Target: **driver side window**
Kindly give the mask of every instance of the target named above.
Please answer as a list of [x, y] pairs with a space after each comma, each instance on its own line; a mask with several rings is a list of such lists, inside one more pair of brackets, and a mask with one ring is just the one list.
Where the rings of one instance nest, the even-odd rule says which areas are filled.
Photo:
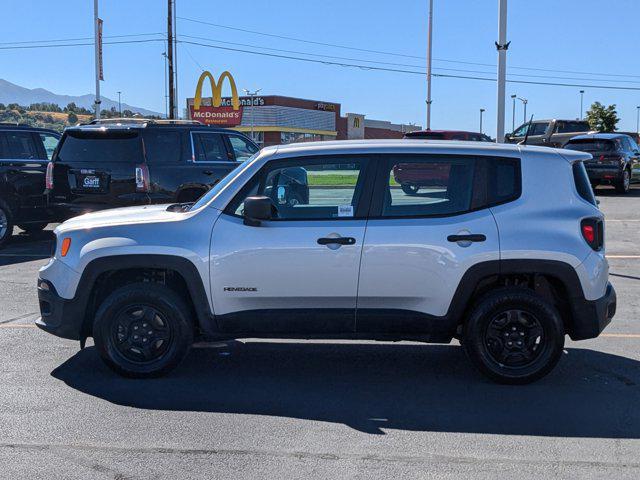
[[243, 200], [250, 196], [267, 196], [274, 206], [274, 220], [325, 220], [342, 218], [346, 219], [355, 217], [363, 181], [363, 160], [357, 160], [334, 158], [328, 159], [306, 158], [272, 162], [264, 167], [239, 195], [229, 205], [226, 212], [238, 216], [243, 216]]

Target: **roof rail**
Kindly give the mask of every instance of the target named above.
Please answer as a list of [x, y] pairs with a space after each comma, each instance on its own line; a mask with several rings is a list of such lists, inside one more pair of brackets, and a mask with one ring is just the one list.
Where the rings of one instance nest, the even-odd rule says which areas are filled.
[[200, 125], [200, 122], [193, 120], [167, 119], [152, 119], [139, 117], [128, 118], [125, 117], [121, 118], [115, 118], [95, 119], [88, 123], [89, 125], [108, 124], [146, 124], [169, 125], [177, 124]]

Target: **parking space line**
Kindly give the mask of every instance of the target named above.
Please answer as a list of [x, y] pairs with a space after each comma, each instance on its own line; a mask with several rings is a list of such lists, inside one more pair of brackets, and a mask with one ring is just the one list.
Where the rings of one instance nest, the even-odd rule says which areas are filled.
[[640, 339], [640, 334], [623, 334], [607, 333], [603, 333], [599, 336], [611, 338], [634, 338]]
[[640, 255], [606, 255], [606, 258], [619, 259], [640, 259]]
[[0, 329], [5, 328], [5, 329], [18, 328], [36, 328], [38, 327], [34, 324], [0, 324]]
[[34, 257], [47, 258], [51, 255], [45, 254], [38, 254], [20, 253], [16, 254], [6, 253], [2, 253], [1, 255], [0, 253], [0, 257]]

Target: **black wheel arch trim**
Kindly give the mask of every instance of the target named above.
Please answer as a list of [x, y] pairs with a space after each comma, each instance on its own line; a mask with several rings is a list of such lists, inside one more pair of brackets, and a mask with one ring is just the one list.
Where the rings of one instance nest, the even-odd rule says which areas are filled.
[[83, 314], [81, 334], [88, 336], [87, 324], [94, 319], [90, 318], [91, 308], [90, 302], [95, 283], [101, 274], [111, 271], [139, 268], [173, 270], [183, 277], [191, 298], [195, 311], [199, 327], [206, 333], [210, 334], [216, 331], [213, 315], [202, 279], [195, 264], [186, 258], [178, 256], [162, 254], [133, 254], [127, 255], [106, 256], [92, 260], [84, 269], [79, 284], [79, 288], [74, 299], [69, 302], [78, 303], [78, 311]]

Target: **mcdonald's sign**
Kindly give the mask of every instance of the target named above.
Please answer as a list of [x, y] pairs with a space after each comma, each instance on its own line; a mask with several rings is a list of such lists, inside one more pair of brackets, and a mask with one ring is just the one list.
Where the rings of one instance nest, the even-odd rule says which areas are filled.
[[[189, 106], [191, 118], [205, 124], [223, 126], [232, 126], [239, 125], [242, 120], [242, 109], [235, 82], [232, 76], [228, 71], [224, 71], [219, 77], [217, 82], [209, 71], [205, 71], [200, 76], [196, 86], [196, 90], [193, 105]], [[208, 78], [212, 92], [212, 98], [211, 105], [202, 105], [202, 88], [204, 83]], [[231, 90], [231, 106], [226, 106], [222, 105], [222, 87], [225, 80], [228, 80]]]

